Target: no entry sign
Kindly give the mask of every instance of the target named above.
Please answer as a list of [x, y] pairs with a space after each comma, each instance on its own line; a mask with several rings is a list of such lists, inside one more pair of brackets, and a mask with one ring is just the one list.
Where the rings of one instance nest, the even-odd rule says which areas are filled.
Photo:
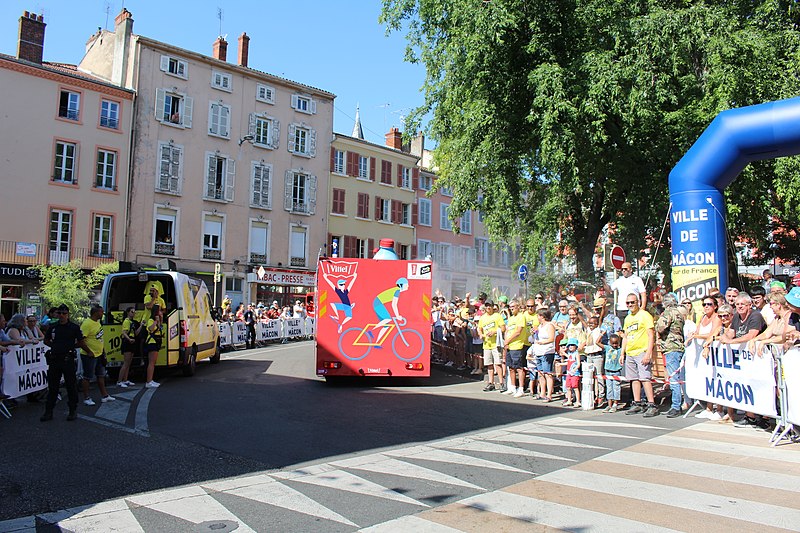
[[622, 265], [626, 260], [625, 252], [622, 247], [618, 245], [614, 245], [611, 249], [610, 253], [610, 257], [612, 266], [616, 269], [621, 269]]

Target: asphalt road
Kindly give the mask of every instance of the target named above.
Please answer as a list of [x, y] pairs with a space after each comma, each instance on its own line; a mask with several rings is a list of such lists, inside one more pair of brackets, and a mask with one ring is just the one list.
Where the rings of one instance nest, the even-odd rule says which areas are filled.
[[[11, 420], [0, 419], [0, 521], [80, 506], [144, 492], [218, 480], [252, 473], [296, 469], [306, 465], [346, 460], [368, 452], [412, 447], [416, 444], [491, 430], [495, 428], [561, 414], [570, 416], [595, 415], [493, 393], [482, 393], [480, 381], [435, 368], [430, 379], [359, 382], [331, 386], [315, 376], [311, 341], [224, 354], [220, 365], [200, 364], [195, 377], [162, 376], [160, 389], [123, 391], [118, 402], [91, 407], [79, 406], [80, 420], [66, 423], [66, 405], [59, 403], [54, 422], [39, 423], [42, 405], [21, 403]], [[671, 429], [691, 425], [691, 420], [667, 420], [663, 417], [641, 421], [639, 416], [621, 418]], [[599, 455], [592, 447], [570, 450], [570, 461], [579, 461]], [[611, 450], [625, 445], [617, 439], [599, 437], [591, 440]], [[652, 436], [645, 431], [640, 438]], [[559, 465], [538, 468], [554, 469]]]

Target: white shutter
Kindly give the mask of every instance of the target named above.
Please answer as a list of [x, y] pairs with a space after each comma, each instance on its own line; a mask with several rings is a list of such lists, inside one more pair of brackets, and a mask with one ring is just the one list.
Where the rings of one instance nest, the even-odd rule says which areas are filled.
[[219, 134], [225, 137], [229, 137], [230, 127], [229, 129], [230, 115], [230, 111], [228, 107], [220, 104], [220, 129]]
[[272, 182], [272, 166], [264, 165], [262, 173], [262, 184], [261, 188], [262, 196], [262, 205], [267, 208], [272, 209], [271, 201], [272, 195], [271, 196]]
[[315, 157], [316, 153], [316, 129], [310, 129], [308, 133], [309, 137], [309, 141], [307, 154], [312, 157]]
[[280, 121], [276, 119], [272, 119], [271, 136], [271, 147], [274, 149], [278, 149], [280, 144]]
[[213, 102], [209, 104], [209, 132], [215, 134], [219, 134], [220, 130], [220, 106]]
[[168, 72], [169, 66], [169, 60], [170, 60], [169, 56], [163, 55], [160, 58], [160, 70], [166, 72]]
[[256, 129], [256, 117], [255, 113], [250, 113], [249, 115], [248, 126], [248, 135], [252, 136], [255, 141]]
[[258, 164], [253, 164], [253, 172], [251, 184], [252, 188], [252, 205], [262, 205], [262, 193], [263, 167]]
[[307, 186], [307, 191], [308, 195], [307, 198], [308, 208], [307, 213], [313, 215], [315, 212], [316, 201], [317, 191], [317, 177], [314, 175], [309, 175], [306, 180]]
[[316, 102], [314, 99], [310, 99], [309, 110], [310, 113], [312, 114], [316, 114]]
[[227, 174], [225, 182], [225, 190], [224, 192], [226, 201], [232, 202], [234, 198], [235, 170], [235, 161], [231, 158], [226, 159], [226, 164]]
[[164, 115], [164, 111], [166, 95], [166, 91], [164, 89], [156, 88], [155, 109], [155, 114], [156, 120], [161, 121], [165, 119]]
[[165, 144], [161, 146], [160, 155], [160, 168], [158, 186], [158, 190], [169, 190], [170, 181], [171, 159], [171, 153], [170, 146]]
[[207, 186], [206, 197], [211, 198], [215, 197], [216, 169], [216, 157], [211, 154], [207, 154]]
[[285, 173], [285, 180], [284, 209], [288, 211], [292, 211], [292, 202], [293, 180], [293, 171], [287, 170]]
[[183, 112], [183, 118], [182, 125], [186, 128], [191, 128], [192, 126], [193, 99], [189, 97], [184, 97], [183, 100], [184, 107]]
[[296, 150], [295, 135], [297, 126], [291, 122], [288, 127], [288, 151], [295, 154]]
[[294, 94], [291, 97], [291, 106], [293, 109], [297, 109], [298, 107], [298, 95]]
[[186, 63], [183, 61], [177, 61], [177, 74], [181, 77], [186, 77]]
[[181, 190], [181, 174], [182, 170], [181, 165], [182, 150], [171, 146], [171, 175], [169, 189], [172, 192], [180, 194]]

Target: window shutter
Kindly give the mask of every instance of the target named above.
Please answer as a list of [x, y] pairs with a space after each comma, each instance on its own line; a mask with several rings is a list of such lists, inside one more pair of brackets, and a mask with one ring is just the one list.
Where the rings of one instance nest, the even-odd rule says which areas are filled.
[[330, 172], [334, 172], [335, 154], [336, 149], [332, 146], [331, 145], [330, 152]]
[[229, 125], [230, 119], [229, 115], [230, 113], [228, 108], [223, 105], [219, 105], [220, 113], [220, 127], [219, 134], [228, 138], [229, 134]]
[[310, 101], [309, 110], [311, 114], [316, 114], [316, 102], [314, 99], [310, 99]]
[[315, 214], [316, 201], [317, 191], [317, 177], [314, 175], [309, 175], [306, 180], [307, 185], [308, 189], [308, 197], [307, 199], [309, 207], [308, 210], [308, 214], [312, 215]]
[[160, 70], [166, 72], [168, 71], [169, 65], [169, 56], [163, 55], [160, 58]]
[[184, 97], [183, 101], [184, 103], [183, 116], [182, 125], [186, 128], [191, 128], [192, 126], [193, 99], [189, 97]]
[[296, 128], [296, 124], [289, 124], [288, 129], [288, 151], [292, 153], [296, 152], [295, 136]]
[[403, 183], [403, 171], [404, 169], [403, 165], [398, 164], [397, 169], [398, 169], [397, 174], [397, 187], [402, 187]]
[[381, 214], [382, 200], [380, 197], [376, 196], [375, 199], [375, 220], [380, 220], [381, 218]]
[[227, 174], [225, 184], [225, 200], [231, 202], [233, 201], [234, 197], [235, 173], [235, 161], [229, 157], [226, 161], [226, 166]]
[[220, 111], [221, 109], [219, 105], [211, 102], [209, 112], [209, 130], [211, 133], [220, 134]]
[[256, 130], [256, 117], [255, 113], [250, 113], [249, 115], [248, 126], [248, 135], [249, 135], [255, 138]]
[[298, 96], [293, 94], [291, 97], [291, 108], [296, 109], [297, 109], [298, 105]]
[[418, 207], [417, 203], [413, 203], [411, 206], [411, 224], [416, 227], [418, 223]]
[[412, 244], [410, 248], [411, 248], [411, 258], [415, 259], [419, 259], [417, 256], [417, 246], [413, 244]]
[[412, 188], [416, 191], [419, 187], [419, 177], [420, 175], [419, 168], [413, 168], [412, 171]]
[[293, 173], [290, 169], [285, 172], [285, 180], [284, 203], [284, 209], [288, 211], [292, 211], [292, 200], [293, 178]]
[[[164, 112], [166, 93], [165, 89], [156, 88], [155, 109], [155, 116], [158, 121], [165, 121]], [[165, 56], [162, 56], [162, 61]]]
[[375, 243], [374, 239], [369, 237], [368, 242], [368, 248], [367, 252], [366, 257], [369, 258], [373, 255], [374, 255]]
[[181, 190], [181, 177], [182, 171], [181, 162], [182, 150], [172, 147], [171, 151], [172, 167], [169, 190], [176, 193], [180, 194]]
[[216, 157], [212, 155], [207, 155], [207, 187], [206, 196], [212, 199], [215, 195], [216, 169]]
[[376, 158], [374, 157], [370, 157], [369, 160], [369, 177], [370, 181], [375, 181], [376, 171]]
[[346, 159], [346, 174], [353, 177], [357, 176], [357, 159], [358, 155], [354, 152], [348, 151]]
[[253, 167], [252, 190], [252, 205], [262, 205], [262, 171], [263, 167], [256, 165]]
[[392, 223], [397, 224], [401, 223], [399, 211], [401, 207], [401, 205], [399, 201], [392, 199], [391, 202], [391, 217], [390, 219]]
[[161, 145], [160, 164], [160, 173], [158, 187], [159, 190], [169, 190], [170, 183], [171, 157], [169, 145]]
[[308, 147], [307, 154], [314, 158], [316, 155], [316, 129], [309, 129], [309, 142]]
[[279, 148], [280, 142], [280, 121], [276, 119], [273, 119], [272, 122], [270, 136], [271, 134], [271, 148], [275, 149]]

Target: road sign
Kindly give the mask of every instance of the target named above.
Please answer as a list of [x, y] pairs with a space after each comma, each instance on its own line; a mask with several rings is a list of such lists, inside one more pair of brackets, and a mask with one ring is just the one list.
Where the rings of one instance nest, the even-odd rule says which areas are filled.
[[221, 264], [217, 263], [215, 265], [214, 278], [214, 282], [217, 283], [221, 281]]
[[518, 270], [518, 274], [520, 281], [527, 281], [528, 271], [527, 265], [523, 264], [519, 266]]
[[611, 249], [610, 254], [610, 258], [612, 266], [616, 269], [621, 269], [622, 265], [626, 260], [625, 253], [622, 247], [618, 245], [614, 245]]

